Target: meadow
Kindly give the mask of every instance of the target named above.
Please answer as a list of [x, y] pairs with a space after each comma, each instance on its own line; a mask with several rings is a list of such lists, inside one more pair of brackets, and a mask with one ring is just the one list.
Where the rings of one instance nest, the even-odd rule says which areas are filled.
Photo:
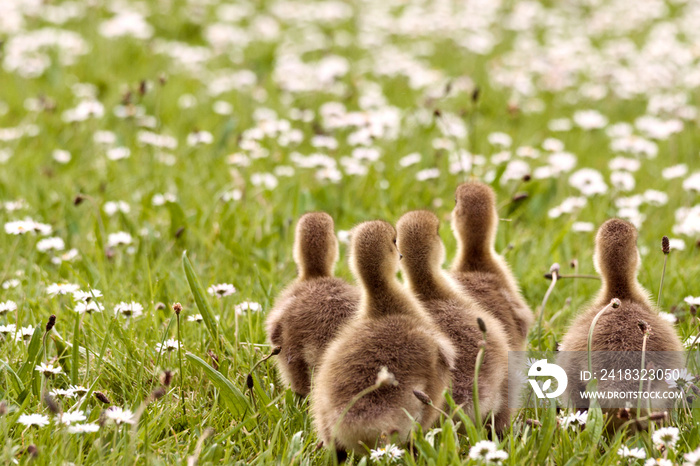
[[[698, 352], [700, 289], [700, 144], [697, 88], [700, 84], [700, 3], [694, 0], [440, 1], [157, 0], [69, 1], [3, 0], [0, 4], [0, 298], [0, 462], [6, 464], [325, 464], [334, 458], [317, 445], [307, 403], [281, 386], [271, 359], [252, 367], [270, 353], [263, 322], [277, 295], [295, 276], [292, 248], [295, 219], [305, 212], [321, 209], [334, 217], [342, 249], [336, 275], [353, 280], [346, 262], [347, 234], [355, 224], [372, 218], [394, 222], [409, 209], [431, 209], [442, 219], [441, 234], [451, 261], [456, 248], [449, 221], [456, 185], [473, 178], [492, 184], [500, 199], [497, 250], [506, 257], [533, 312], [543, 312], [543, 326], [531, 328], [529, 348], [554, 351], [573, 316], [597, 293], [599, 280], [558, 279], [543, 309], [543, 299], [552, 282], [544, 277], [557, 262], [562, 274], [595, 274], [592, 257], [595, 228], [611, 216], [627, 219], [638, 228], [642, 265], [638, 278], [657, 300], [664, 266], [661, 237], [671, 237], [659, 307], [691, 352]], [[507, 434], [495, 441], [503, 464], [700, 464], [700, 409], [674, 409], [667, 421], [669, 439], [652, 432], [604, 434], [601, 410], [593, 408], [585, 418], [552, 406], [545, 411], [518, 411]], [[413, 454], [399, 447], [348, 460], [353, 464], [486, 464], [473, 446], [490, 438], [484, 427], [445, 419], [433, 430], [415, 433]]]

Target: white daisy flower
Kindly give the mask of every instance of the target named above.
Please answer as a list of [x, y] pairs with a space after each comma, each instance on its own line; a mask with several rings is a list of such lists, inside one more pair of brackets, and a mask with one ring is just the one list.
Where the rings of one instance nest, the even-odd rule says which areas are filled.
[[251, 184], [254, 186], [262, 186], [269, 190], [274, 190], [278, 185], [278, 180], [273, 174], [269, 173], [253, 173], [250, 178]]
[[100, 312], [104, 311], [104, 306], [96, 301], [84, 302], [81, 301], [76, 304], [73, 310], [78, 314], [85, 314], [83, 313], [91, 314], [94, 312]]
[[88, 433], [92, 433], [97, 432], [100, 428], [99, 424], [91, 423], [86, 424], [80, 424], [72, 425], [68, 427], [68, 432], [72, 434]]
[[663, 458], [650, 458], [645, 461], [644, 466], [674, 466], [674, 464], [671, 460]]
[[0, 302], [0, 315], [3, 315], [10, 312], [14, 312], [17, 308], [17, 304], [13, 301], [9, 300], [4, 302]]
[[486, 460], [488, 455], [497, 451], [497, 446], [493, 441], [483, 440], [478, 442], [471, 447], [469, 451], [469, 458], [475, 460]]
[[397, 446], [389, 443], [386, 447], [374, 449], [370, 451], [370, 459], [379, 462], [385, 459], [394, 460], [401, 458], [404, 453], [404, 451]]
[[635, 180], [634, 176], [630, 173], [626, 171], [613, 171], [610, 176], [611, 184], [617, 189], [621, 191], [631, 191], [635, 186]]
[[212, 108], [214, 112], [220, 115], [230, 115], [233, 111], [233, 107], [229, 102], [219, 100], [214, 102]]
[[70, 385], [68, 389], [70, 391], [74, 394], [78, 396], [85, 395], [88, 391], [89, 390], [85, 387], [80, 385]]
[[57, 256], [52, 257], [51, 262], [56, 265], [60, 265], [63, 261], [69, 262], [77, 258], [79, 254], [77, 249], [73, 248], [64, 253]]
[[545, 139], [542, 144], [542, 148], [546, 151], [551, 152], [562, 152], [565, 147], [564, 143], [560, 140], [556, 138], [550, 138]]
[[36, 247], [39, 252], [56, 251], [61, 251], [65, 249], [65, 244], [62, 238], [56, 237], [50, 237], [38, 241]]
[[172, 339], [168, 339], [162, 343], [157, 343], [155, 348], [158, 353], [165, 351], [170, 352], [182, 347], [178, 340]]
[[175, 194], [171, 193], [165, 193], [163, 194], [156, 194], [152, 196], [151, 202], [153, 206], [161, 206], [167, 204], [165, 203], [173, 202], [173, 203], [177, 201]]
[[18, 221], [13, 221], [5, 223], [4, 228], [6, 233], [13, 235], [22, 235], [33, 231], [32, 226], [29, 222], [20, 220]]
[[684, 457], [685, 461], [684, 466], [696, 466], [700, 465], [700, 448], [697, 449], [691, 452], [684, 454]]
[[46, 291], [49, 296], [54, 296], [72, 294], [79, 290], [79, 286], [75, 284], [67, 283], [53, 283], [46, 288]]
[[669, 371], [669, 377], [665, 379], [666, 383], [672, 388], [677, 388], [683, 390], [688, 384], [693, 382], [695, 378], [687, 369], [687, 368], [679, 369], [677, 375], [675, 371]]
[[688, 169], [687, 165], [683, 164], [671, 166], [662, 170], [662, 178], [669, 180], [684, 177], [688, 173]]
[[682, 185], [684, 190], [691, 191], [700, 192], [700, 172], [695, 172], [683, 181]]
[[106, 214], [111, 217], [118, 212], [126, 214], [130, 213], [131, 209], [130, 205], [124, 201], [118, 200], [120, 201], [109, 201], [104, 204], [103, 209]]
[[203, 316], [200, 314], [194, 314], [196, 315], [191, 315], [187, 317], [187, 321], [189, 322], [193, 322], [200, 323], [203, 321]]
[[539, 150], [533, 147], [529, 146], [521, 146], [516, 149], [516, 154], [518, 157], [535, 159], [539, 158], [540, 154]]
[[377, 161], [381, 157], [381, 153], [378, 148], [372, 147], [360, 147], [353, 149], [351, 154], [354, 159], [363, 160], [371, 162]]
[[109, 160], [116, 161], [124, 159], [129, 158], [131, 154], [130, 149], [126, 147], [115, 147], [113, 148], [109, 148], [106, 152], [106, 156]]
[[48, 416], [39, 414], [24, 414], [19, 416], [17, 422], [26, 426], [34, 426], [43, 427], [49, 424], [49, 420]]
[[569, 178], [569, 184], [580, 191], [584, 196], [588, 197], [597, 194], [604, 194], [607, 192], [608, 188], [600, 172], [590, 168], [582, 168], [572, 174]]
[[339, 230], [337, 234], [338, 240], [341, 243], [348, 244], [350, 239], [350, 232], [347, 230]]
[[530, 367], [538, 361], [539, 359], [531, 357], [528, 357], [525, 362], [525, 364], [528, 368]]
[[73, 293], [73, 299], [76, 301], [90, 302], [92, 300], [97, 298], [101, 298], [103, 296], [100, 290], [94, 289], [90, 289], [87, 291], [78, 290]]
[[105, 416], [110, 420], [114, 421], [118, 425], [123, 423], [132, 424], [135, 422], [134, 415], [130, 410], [126, 409], [126, 410], [116, 406], [112, 406], [105, 411]]
[[310, 143], [313, 147], [334, 150], [338, 148], [338, 143], [337, 139], [331, 136], [323, 135], [314, 135], [311, 139]]
[[213, 141], [213, 135], [207, 131], [203, 131], [195, 131], [188, 134], [187, 139], [187, 144], [190, 146], [194, 146], [206, 144], [211, 144]]
[[137, 141], [143, 144], [165, 149], [169, 149], [173, 150], [177, 148], [178, 144], [177, 139], [171, 136], [167, 135], [162, 135], [148, 131], [143, 130], [137, 133]]
[[491, 145], [507, 149], [511, 146], [512, 142], [512, 138], [508, 134], [501, 132], [493, 132], [488, 135], [487, 140]]
[[671, 313], [663, 311], [660, 311], [658, 314], [659, 317], [668, 322], [672, 324], [674, 324], [678, 321], [675, 315]]
[[225, 192], [221, 195], [221, 200], [225, 202], [238, 201], [242, 199], [243, 194], [241, 190], [237, 189], [235, 189]]
[[52, 153], [52, 158], [57, 162], [61, 164], [64, 164], [69, 163], [72, 157], [69, 151], [59, 149], [55, 149]]
[[4, 227], [7, 234], [17, 235], [21, 235], [29, 233], [38, 233], [42, 235], [49, 235], [52, 231], [52, 226], [45, 224], [36, 222], [30, 218], [22, 220], [13, 221], [5, 223]]
[[557, 218], [565, 214], [573, 213], [573, 212], [582, 208], [588, 203], [585, 197], [570, 197], [565, 199], [560, 205], [549, 210], [548, 215], [551, 218]]
[[39, 365], [35, 366], [35, 370], [41, 372], [44, 376], [49, 377], [55, 375], [61, 374], [64, 372], [60, 366], [55, 366], [50, 363], [43, 363], [43, 362]]
[[597, 129], [605, 127], [608, 123], [608, 119], [598, 111], [594, 110], [579, 110], [574, 113], [573, 120], [576, 125], [585, 130]]
[[108, 247], [115, 247], [121, 245], [129, 245], [133, 242], [133, 238], [129, 233], [125, 232], [118, 232], [114, 233], [109, 233], [107, 243]]
[[207, 290], [209, 294], [216, 297], [221, 298], [228, 296], [236, 292], [236, 288], [231, 284], [224, 283], [220, 284], [211, 285]]
[[18, 329], [16, 334], [15, 339], [17, 342], [24, 341], [29, 341], [32, 337], [35, 330], [35, 328], [30, 326], [26, 326], [19, 329]]
[[235, 311], [239, 316], [245, 313], [245, 311], [258, 312], [262, 310], [262, 305], [256, 302], [246, 301], [238, 304], [234, 307]]
[[700, 306], [700, 296], [696, 297], [691, 296], [687, 296], [684, 300], [687, 304], [691, 305]]
[[486, 461], [490, 463], [497, 464], [501, 464], [508, 459], [508, 453], [502, 450], [496, 450], [498, 451], [491, 452], [486, 455]]
[[572, 231], [577, 232], [590, 232], [594, 231], [595, 227], [593, 223], [587, 222], [574, 222], [572, 225]]
[[83, 411], [77, 410], [79, 411], [68, 412], [64, 412], [60, 415], [59, 419], [62, 424], [66, 425], [70, 425], [76, 422], [81, 422], [87, 419]]
[[643, 448], [630, 448], [626, 446], [623, 446], [618, 449], [617, 453], [620, 457], [627, 458], [646, 459], [646, 454]]
[[31, 221], [32, 227], [34, 232], [44, 236], [51, 234], [52, 230], [52, 228], [50, 225], [34, 221]]
[[664, 192], [652, 189], [648, 189], [643, 193], [643, 197], [644, 201], [650, 205], [655, 206], [662, 206], [668, 204], [668, 194]]
[[669, 241], [669, 246], [671, 250], [676, 250], [681, 251], [685, 250], [686, 246], [685, 241], [681, 239], [674, 238], [670, 238]]
[[637, 159], [622, 157], [614, 157], [608, 164], [609, 168], [614, 171], [624, 171], [635, 172], [639, 170], [641, 166], [641, 162]]
[[700, 344], [700, 336], [689, 336], [684, 342], [684, 346], [689, 349], [695, 346], [699, 346]]
[[14, 201], [6, 201], [0, 204], [0, 206], [8, 212], [12, 212], [26, 208], [27, 204], [25, 200], [21, 199], [18, 199]]
[[399, 160], [399, 164], [400, 166], [405, 168], [418, 163], [422, 160], [421, 154], [417, 153], [412, 153], [403, 157]]
[[14, 278], [10, 278], [9, 280], [5, 280], [2, 284], [2, 289], [4, 290], [8, 290], [11, 288], [17, 288], [20, 284], [21, 283], [18, 279]]
[[143, 313], [143, 306], [139, 303], [131, 301], [133, 302], [121, 302], [116, 305], [114, 309], [115, 314], [121, 314], [127, 317], [133, 317], [133, 318], [141, 316]]
[[663, 427], [656, 430], [652, 436], [652, 441], [656, 447], [665, 447], [670, 449], [674, 448], [679, 439], [679, 429], [675, 427]]
[[52, 397], [57, 398], [74, 398], [76, 395], [72, 390], [68, 389], [54, 389], [49, 392]]
[[586, 412], [576, 411], [578, 412], [564, 416], [560, 419], [562, 427], [566, 428], [578, 426], [584, 426], [587, 421], [587, 417], [588, 413]]
[[437, 168], [429, 168], [420, 171], [416, 173], [415, 177], [417, 181], [425, 181], [431, 179], [435, 179], [440, 177], [440, 170]]
[[0, 325], [0, 335], [4, 336], [5, 335], [13, 334], [16, 332], [16, 328], [15, 324], [8, 324], [6, 325]]
[[98, 144], [109, 145], [115, 144], [117, 139], [115, 133], [111, 131], [104, 130], [94, 131], [93, 137], [93, 141]]
[[617, 450], [617, 454], [623, 458], [634, 458], [642, 460], [647, 457], [647, 455], [643, 448], [630, 448], [626, 446], [622, 446]]

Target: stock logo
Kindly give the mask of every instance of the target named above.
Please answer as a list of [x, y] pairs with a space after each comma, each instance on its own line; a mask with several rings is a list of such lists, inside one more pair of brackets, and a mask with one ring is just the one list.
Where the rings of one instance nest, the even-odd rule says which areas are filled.
[[[568, 378], [566, 372], [559, 365], [548, 363], [546, 359], [541, 359], [531, 365], [528, 372], [528, 380], [538, 398], [554, 398], [563, 394], [568, 384]], [[540, 386], [536, 379], [532, 379], [532, 377], [550, 377]], [[547, 392], [551, 386], [553, 377], [557, 382], [557, 387], [555, 391], [551, 392]]]

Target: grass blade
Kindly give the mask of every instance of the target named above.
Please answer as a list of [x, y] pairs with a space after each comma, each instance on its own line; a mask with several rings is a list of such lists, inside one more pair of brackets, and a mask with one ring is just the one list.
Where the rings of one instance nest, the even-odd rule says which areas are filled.
[[28, 346], [28, 354], [27, 359], [20, 369], [18, 374], [21, 379], [26, 382], [27, 378], [33, 372], [39, 350], [41, 349], [43, 330], [42, 332], [43, 327], [40, 322], [34, 330], [32, 337]]
[[80, 314], [76, 313], [76, 319], [73, 337], [72, 360], [71, 370], [70, 374], [71, 382], [74, 386], [78, 384], [78, 375], [79, 353], [80, 326]]
[[199, 281], [185, 250], [182, 255], [182, 262], [183, 266], [189, 286], [201, 315], [206, 326], [215, 342], [218, 344], [219, 337], [217, 320], [215, 320], [213, 311], [205, 295], [203, 287]]
[[0, 361], [7, 371], [11, 376], [18, 394], [23, 392], [25, 388], [20, 377], [14, 371], [7, 362], [0, 360]]
[[57, 335], [50, 335], [51, 340], [53, 341], [55, 346], [58, 358], [58, 362], [66, 374], [71, 374], [72, 369], [70, 363], [69, 352], [67, 346], [63, 340]]
[[207, 377], [216, 387], [220, 391], [220, 396], [226, 406], [234, 416], [242, 416], [249, 407], [248, 399], [227, 379], [223, 375], [208, 364], [203, 360], [189, 352], [184, 355], [193, 365], [202, 369], [205, 373]]
[[536, 459], [536, 464], [544, 464], [551, 452], [552, 446], [554, 440], [556, 428], [558, 424], [556, 418], [556, 403], [549, 403], [549, 405], [546, 416], [547, 416], [546, 422], [542, 422], [544, 427], [541, 433], [541, 439]]

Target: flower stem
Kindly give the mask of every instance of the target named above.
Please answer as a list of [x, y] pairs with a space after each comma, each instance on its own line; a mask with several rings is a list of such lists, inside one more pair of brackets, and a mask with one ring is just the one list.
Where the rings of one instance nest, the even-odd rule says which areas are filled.
[[333, 427], [331, 434], [331, 441], [329, 446], [331, 450], [335, 450], [335, 439], [339, 430], [341, 424], [346, 416], [350, 410], [361, 398], [374, 391], [381, 387], [382, 383], [377, 382], [376, 383], [364, 389], [355, 395], [346, 406], [341, 413]]
[[[642, 350], [641, 361], [641, 369], [640, 373], [644, 373], [645, 365], [645, 360], [647, 343], [649, 336], [649, 332], [645, 330], [643, 338]], [[639, 386], [640, 397], [637, 404], [637, 418], [641, 417], [640, 416], [642, 399], [641, 398], [641, 393], [643, 389], [644, 380], [640, 377]]]
[[592, 353], [593, 335], [595, 327], [597, 323], [600, 318], [608, 309], [612, 308], [614, 309], [620, 307], [620, 300], [616, 298], [613, 298], [608, 305], [607, 305], [600, 311], [596, 315], [593, 320], [589, 329], [588, 336], [587, 346], [588, 358], [588, 371], [592, 373]]
[[557, 270], [553, 270], [551, 273], [551, 279], [552, 281], [544, 296], [542, 304], [539, 312], [538, 321], [538, 343], [542, 349], [542, 329], [544, 321], [544, 317], [545, 307], [550, 295], [552, 292], [559, 278], [559, 274]]
[[[587, 279], [600, 280], [600, 277], [596, 275], [584, 274], [577, 274], [579, 273], [571, 274], [565, 274], [567, 275], [561, 274], [561, 275], [557, 273], [557, 279]], [[553, 273], [548, 273], [544, 274], [544, 278], [549, 279], [553, 279]]]
[[668, 254], [664, 254], [664, 261], [661, 279], [660, 281], [660, 285], [657, 302], [657, 306], [661, 309], [661, 302], [663, 286], [666, 269]]
[[180, 375], [180, 397], [182, 406], [183, 414], [185, 417], [187, 416], [185, 404], [184, 391], [184, 374], [183, 369], [181, 349], [182, 343], [180, 329], [180, 313], [176, 313], [177, 323], [178, 354]]
[[480, 370], [485, 354], [485, 350], [487, 338], [487, 329], [482, 319], [478, 318], [477, 321], [482, 334], [483, 341], [480, 344], [476, 359], [472, 394], [474, 414], [474, 420], [479, 429], [482, 427], [482, 420], [480, 411], [479, 400], [478, 378]]
[[473, 386], [473, 390], [472, 395], [474, 408], [474, 419], [476, 424], [480, 429], [482, 422], [480, 412], [479, 401], [478, 378], [480, 368], [484, 358], [485, 346], [481, 346], [477, 354]]

